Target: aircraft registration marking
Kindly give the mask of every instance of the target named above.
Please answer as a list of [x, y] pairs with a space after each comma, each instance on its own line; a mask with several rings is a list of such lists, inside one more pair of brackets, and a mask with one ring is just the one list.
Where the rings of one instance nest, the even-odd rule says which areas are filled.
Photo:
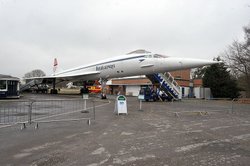
[[115, 64], [110, 64], [112, 65], [106, 65], [96, 66], [96, 71], [105, 70], [110, 69], [114, 69], [115, 68]]

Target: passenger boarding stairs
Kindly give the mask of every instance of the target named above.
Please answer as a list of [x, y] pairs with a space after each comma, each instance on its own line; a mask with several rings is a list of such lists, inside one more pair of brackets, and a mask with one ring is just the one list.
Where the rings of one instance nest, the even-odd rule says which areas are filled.
[[29, 82], [25, 84], [20, 86], [20, 92], [27, 90], [36, 85], [41, 84], [41, 81], [35, 80], [31, 80], [33, 81], [29, 81]]
[[164, 72], [166, 73], [158, 73], [148, 76], [147, 76], [151, 81], [153, 83], [158, 82], [160, 85], [160, 89], [164, 91], [167, 95], [171, 96], [174, 100], [180, 100], [182, 97], [180, 89], [180, 87], [177, 82], [176, 82], [174, 78], [169, 72]]

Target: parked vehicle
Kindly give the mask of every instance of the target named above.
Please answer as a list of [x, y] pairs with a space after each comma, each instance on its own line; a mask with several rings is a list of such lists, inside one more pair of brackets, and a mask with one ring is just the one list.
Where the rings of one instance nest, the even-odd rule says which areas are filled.
[[158, 99], [156, 92], [148, 87], [144, 88], [142, 88], [139, 93], [142, 95], [144, 95], [144, 100], [147, 101], [157, 101]]
[[40, 93], [48, 93], [49, 86], [46, 84], [41, 84], [34, 86], [32, 90], [33, 92]]

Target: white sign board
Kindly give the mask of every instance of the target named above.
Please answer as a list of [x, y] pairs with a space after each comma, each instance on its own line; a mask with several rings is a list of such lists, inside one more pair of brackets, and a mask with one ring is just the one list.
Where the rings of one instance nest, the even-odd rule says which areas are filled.
[[138, 95], [138, 99], [140, 100], [144, 100], [144, 95]]
[[115, 113], [119, 114], [118, 115], [123, 113], [126, 114], [127, 114], [127, 101], [125, 96], [121, 95], [120, 95], [116, 98], [115, 109]]
[[88, 99], [89, 98], [89, 94], [84, 94], [82, 95], [83, 99]]

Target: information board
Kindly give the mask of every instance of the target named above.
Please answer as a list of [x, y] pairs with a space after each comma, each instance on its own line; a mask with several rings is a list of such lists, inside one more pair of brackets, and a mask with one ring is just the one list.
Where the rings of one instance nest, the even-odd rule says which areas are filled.
[[145, 100], [144, 95], [138, 95], [138, 99], [140, 100], [144, 100], [144, 98]]
[[127, 101], [125, 96], [123, 95], [119, 95], [118, 97], [117, 95], [115, 106], [115, 111], [113, 111], [119, 115], [120, 114], [127, 114]]
[[89, 99], [89, 94], [84, 94], [83, 93], [82, 98], [86, 100], [87, 99]]

